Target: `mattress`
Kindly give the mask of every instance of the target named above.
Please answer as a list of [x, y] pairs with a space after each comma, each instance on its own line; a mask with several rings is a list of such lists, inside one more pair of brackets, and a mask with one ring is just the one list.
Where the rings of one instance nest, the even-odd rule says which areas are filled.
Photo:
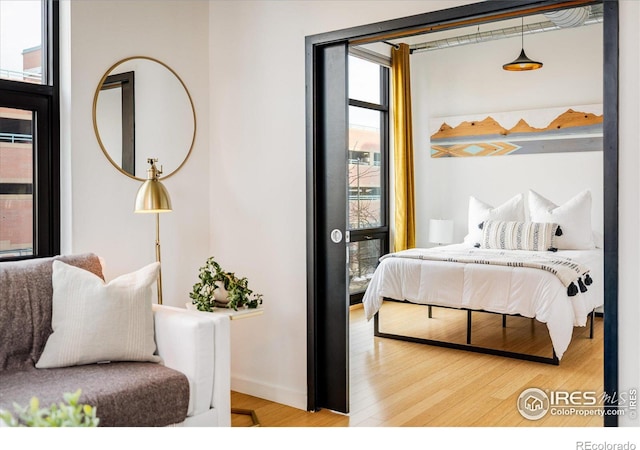
[[[571, 258], [589, 268], [592, 282], [587, 291], [569, 297], [566, 288], [555, 274], [536, 268], [503, 266], [426, 260], [396, 257], [382, 259], [375, 271], [363, 298], [365, 313], [368, 321], [378, 312], [385, 298], [408, 301], [414, 303], [493, 312], [534, 318], [547, 325], [556, 356], [561, 359], [569, 345], [575, 326], [586, 326], [589, 313], [604, 303], [603, 250], [598, 248], [591, 250], [560, 250], [554, 255]], [[469, 247], [465, 243], [438, 247], [438, 251], [457, 250]]]

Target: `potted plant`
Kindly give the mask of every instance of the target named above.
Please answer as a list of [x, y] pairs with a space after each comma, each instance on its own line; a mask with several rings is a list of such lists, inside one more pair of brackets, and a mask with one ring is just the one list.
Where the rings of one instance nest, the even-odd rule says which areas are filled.
[[82, 391], [79, 389], [74, 393], [63, 393], [64, 401], [57, 404], [53, 404], [47, 408], [40, 408], [39, 400], [36, 396], [32, 398], [29, 405], [24, 407], [14, 403], [16, 418], [8, 411], [0, 411], [0, 423], [10, 427], [98, 427], [99, 420], [96, 416], [96, 408], [89, 405], [78, 403]]
[[189, 295], [192, 300], [192, 304], [200, 311], [211, 312], [217, 307], [231, 308], [237, 311], [239, 307], [256, 308], [262, 303], [262, 294], [255, 294], [248, 286], [248, 281], [246, 277], [238, 277], [234, 273], [223, 270], [219, 263], [215, 261], [215, 257], [209, 257], [206, 262], [199, 270], [199, 281], [193, 287], [192, 291]]

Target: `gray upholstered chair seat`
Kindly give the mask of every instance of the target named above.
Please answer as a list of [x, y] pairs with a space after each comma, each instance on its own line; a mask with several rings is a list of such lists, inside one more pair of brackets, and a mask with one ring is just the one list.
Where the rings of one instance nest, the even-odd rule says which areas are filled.
[[62, 401], [63, 393], [82, 389], [81, 402], [96, 406], [101, 426], [127, 427], [132, 426], [164, 426], [182, 422], [187, 414], [189, 398], [189, 384], [187, 379], [182, 373], [159, 364], [140, 362], [115, 362], [106, 364], [95, 364], [53, 369], [27, 369], [5, 371], [1, 372], [0, 395], [0, 409], [13, 410], [13, 400], [22, 405], [28, 405], [31, 398], [36, 393], [42, 407]]

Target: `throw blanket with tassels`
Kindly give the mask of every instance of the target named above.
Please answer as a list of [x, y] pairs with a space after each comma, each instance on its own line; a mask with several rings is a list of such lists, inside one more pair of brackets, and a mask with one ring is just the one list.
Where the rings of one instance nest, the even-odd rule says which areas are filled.
[[417, 259], [450, 262], [479, 264], [498, 265], [510, 267], [523, 267], [539, 269], [552, 273], [560, 280], [567, 289], [568, 296], [574, 296], [579, 292], [587, 292], [587, 286], [592, 283], [588, 268], [572, 259], [552, 253], [525, 251], [491, 250], [474, 249], [445, 249], [436, 248], [432, 249], [411, 249], [385, 255], [380, 260], [391, 257]]

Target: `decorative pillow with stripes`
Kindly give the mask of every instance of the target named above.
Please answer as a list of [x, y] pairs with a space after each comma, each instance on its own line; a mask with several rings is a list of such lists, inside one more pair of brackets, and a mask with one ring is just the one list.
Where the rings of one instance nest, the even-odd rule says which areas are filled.
[[482, 232], [482, 241], [475, 246], [479, 248], [513, 250], [542, 251], [556, 251], [555, 238], [562, 235], [562, 231], [557, 223], [526, 222], [504, 221], [495, 221], [487, 220], [480, 225]]

